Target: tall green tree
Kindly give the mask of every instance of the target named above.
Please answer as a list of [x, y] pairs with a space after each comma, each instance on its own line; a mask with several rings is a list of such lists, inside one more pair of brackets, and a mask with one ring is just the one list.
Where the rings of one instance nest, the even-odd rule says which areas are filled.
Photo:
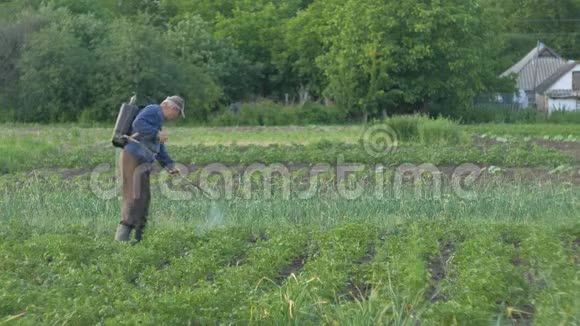
[[320, 59], [329, 81], [328, 93], [354, 112], [358, 112], [363, 116], [377, 114], [379, 109], [387, 108], [392, 112], [410, 112], [420, 110], [428, 113], [430, 103], [452, 98], [458, 103], [467, 104], [471, 98], [484, 89], [486, 82], [495, 79], [493, 38], [495, 29], [489, 16], [476, 2], [459, 0], [419, 3], [409, 0], [386, 2], [378, 0], [349, 1], [336, 13], [334, 22], [338, 32], [326, 41], [331, 43], [329, 52]]
[[[197, 115], [203, 118], [218, 99], [221, 94], [205, 70], [193, 64], [181, 62], [176, 58], [174, 51], [163, 31], [153, 26], [140, 23], [125, 18], [121, 18], [110, 25], [107, 36], [96, 50], [98, 61], [98, 71], [94, 78], [94, 89], [96, 101], [92, 114], [99, 119], [112, 119], [120, 103], [128, 98], [132, 93], [136, 93], [140, 99], [142, 104], [157, 103], [169, 94], [182, 94], [194, 110], [190, 117]], [[142, 17], [139, 21], [143, 22], [147, 21], [147, 17]]]
[[233, 102], [243, 100], [247, 94], [252, 94], [254, 90], [252, 85], [256, 82], [257, 68], [250, 62], [234, 47], [229, 39], [223, 39], [219, 40], [214, 37], [210, 23], [206, 22], [199, 15], [189, 15], [183, 17], [168, 29], [168, 41], [176, 56], [185, 64], [192, 64], [205, 70], [214, 81], [217, 87], [222, 88], [225, 102]]
[[[320, 98], [327, 85], [327, 80], [323, 71], [317, 61], [322, 56], [328, 52], [329, 44], [326, 40], [337, 32], [333, 27], [333, 18], [343, 5], [343, 1], [328, 0], [324, 1], [315, 1], [292, 17], [282, 26], [280, 35], [284, 40], [273, 53], [273, 62], [289, 81], [297, 94], [302, 92], [303, 97], [307, 93], [315, 99]], [[307, 2], [299, 5], [306, 6]]]
[[[0, 25], [0, 109], [5, 111], [1, 114], [13, 116], [10, 108], [14, 108], [20, 106], [19, 99], [19, 86], [26, 87], [26, 85], [21, 85], [20, 77], [24, 69], [19, 69], [23, 55], [39, 46], [38, 44], [33, 47], [26, 48], [25, 46], [37, 32], [52, 25], [55, 29], [53, 35], [55, 35], [60, 31], [66, 34], [72, 34], [76, 38], [81, 34], [74, 31], [75, 17], [71, 15], [69, 11], [63, 8], [55, 9], [51, 6], [42, 6], [37, 9], [33, 8], [28, 4], [21, 7], [20, 11], [3, 24]], [[51, 51], [50, 47], [49, 49], [40, 49], [43, 51]], [[46, 62], [45, 65], [50, 66], [52, 62]], [[29, 58], [35, 54], [28, 53]], [[18, 118], [23, 119], [22, 114]]]
[[298, 10], [305, 7], [310, 1], [295, 0], [289, 1], [278, 0], [274, 1], [263, 0], [253, 1], [238, 0], [230, 16], [219, 15], [216, 20], [216, 36], [221, 39], [230, 38], [235, 46], [243, 56], [259, 67], [261, 74], [257, 87], [259, 96], [271, 96], [280, 98], [285, 93], [293, 90], [293, 77], [285, 73], [286, 66], [275, 64], [274, 56], [284, 47], [284, 33], [285, 23], [291, 18], [295, 16]]
[[60, 29], [55, 26], [51, 26], [33, 35], [27, 44], [23, 55], [18, 66], [20, 71], [19, 90], [19, 108], [16, 114], [17, 120], [38, 122], [61, 121], [73, 121], [77, 119], [85, 105], [90, 92], [89, 79], [93, 71], [91, 55], [89, 51], [81, 46], [81, 41], [75, 37], [72, 32]]
[[213, 25], [218, 17], [231, 17], [233, 11], [237, 6], [238, 0], [224, 0], [220, 1], [208, 0], [198, 0], [194, 1], [186, 0], [162, 0], [162, 4], [166, 6], [175, 8], [176, 12], [178, 16], [186, 16], [192, 14], [201, 16], [203, 20], [208, 22]]
[[498, 35], [505, 43], [504, 51], [502, 57], [508, 58], [508, 62], [512, 64], [528, 52], [540, 41], [553, 48], [563, 56], [572, 59], [580, 59], [580, 0], [561, 0], [557, 1], [545, 0], [528, 0], [524, 1], [518, 0], [483, 0], [483, 5], [494, 9], [498, 17], [500, 17], [502, 30]]

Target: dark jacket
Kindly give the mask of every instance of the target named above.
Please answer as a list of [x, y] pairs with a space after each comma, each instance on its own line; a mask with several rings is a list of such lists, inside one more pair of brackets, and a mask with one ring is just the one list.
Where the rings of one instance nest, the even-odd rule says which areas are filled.
[[164, 144], [160, 144], [158, 134], [162, 129], [162, 125], [164, 121], [162, 110], [159, 105], [149, 105], [139, 112], [132, 125], [132, 132], [139, 134], [134, 138], [140, 143], [130, 142], [125, 146], [125, 150], [132, 154], [141, 162], [152, 163], [155, 159], [159, 161], [161, 166], [171, 168], [174, 163], [167, 152]]

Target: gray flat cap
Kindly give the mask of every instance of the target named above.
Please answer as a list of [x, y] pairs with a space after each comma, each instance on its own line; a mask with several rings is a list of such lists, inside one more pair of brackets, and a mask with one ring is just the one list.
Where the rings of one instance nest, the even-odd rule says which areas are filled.
[[166, 98], [166, 101], [170, 102], [176, 106], [180, 111], [183, 118], [185, 118], [184, 110], [185, 108], [185, 103], [183, 98], [177, 95], [173, 95], [175, 96], [170, 96]]

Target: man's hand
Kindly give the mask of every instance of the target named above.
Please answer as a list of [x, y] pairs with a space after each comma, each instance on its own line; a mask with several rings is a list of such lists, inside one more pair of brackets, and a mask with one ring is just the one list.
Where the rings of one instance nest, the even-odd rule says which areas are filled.
[[164, 130], [160, 130], [162, 131], [159, 131], [158, 136], [160, 143], [161, 144], [165, 144], [168, 139], [168, 134]]

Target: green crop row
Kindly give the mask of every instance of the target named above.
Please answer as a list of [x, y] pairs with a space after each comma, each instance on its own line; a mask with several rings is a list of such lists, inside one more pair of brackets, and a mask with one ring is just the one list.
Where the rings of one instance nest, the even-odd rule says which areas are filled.
[[540, 325], [557, 324], [576, 324], [580, 324], [580, 299], [577, 295], [580, 291], [580, 225], [576, 224], [564, 229], [558, 228], [550, 232], [530, 228], [521, 242], [520, 250], [526, 269], [524, 277], [533, 291], [533, 301], [535, 308], [534, 320]]
[[[249, 298], [262, 291], [266, 291], [270, 287], [268, 281], [275, 278], [297, 257], [302, 255], [307, 242], [307, 235], [303, 232], [295, 229], [282, 232], [266, 232], [266, 239], [258, 239], [254, 246], [248, 251], [246, 256], [236, 265], [227, 266], [217, 271], [208, 278], [199, 280], [194, 285], [169, 288], [155, 295], [129, 317], [129, 323], [140, 322], [147, 324], [154, 324], [158, 322], [183, 324], [184, 323], [208, 323], [223, 320], [237, 320], [249, 314], [248, 305]], [[127, 322], [127, 318], [120, 316], [108, 322]]]
[[[176, 146], [246, 144], [278, 144], [283, 145], [294, 144], [310, 144], [325, 141], [348, 143], [355, 143], [367, 133], [372, 125], [347, 125], [349, 126], [262, 127], [218, 128], [190, 127], [177, 127], [171, 126], [167, 128], [170, 136], [169, 145]], [[0, 127], [0, 145], [3, 153], [20, 149], [24, 146], [29, 149], [39, 146], [52, 150], [56, 147], [63, 150], [76, 150], [95, 147], [110, 148], [110, 139], [112, 132], [112, 125], [107, 128], [81, 128], [76, 125], [14, 125], [10, 124]], [[476, 125], [459, 125], [459, 133], [474, 136], [484, 135], [513, 136], [520, 138], [542, 139], [546, 137], [564, 139], [571, 137], [576, 138], [580, 136], [580, 129], [577, 125], [563, 124], [480, 124]], [[377, 122], [377, 123], [391, 126], [400, 142], [417, 142], [421, 141], [417, 118], [403, 118], [399, 117]], [[446, 125], [452, 122], [440, 118], [426, 123], [434, 130], [445, 129]], [[445, 133], [445, 138], [457, 134], [457, 129]], [[435, 142], [436, 136], [424, 138], [429, 143]]]
[[[561, 225], [578, 218], [580, 194], [577, 186], [561, 183], [538, 185], [535, 181], [508, 183], [499, 179], [484, 180], [474, 185], [466, 185], [462, 188], [473, 194], [472, 198], [461, 197], [446, 185], [441, 189], [441, 198], [433, 196], [432, 186], [426, 184], [422, 193], [417, 194], [413, 185], [401, 187], [397, 196], [394, 186], [386, 184], [379, 198], [374, 185], [366, 186], [360, 198], [352, 200], [337, 196], [335, 178], [320, 178], [319, 188], [312, 198], [298, 199], [294, 188], [291, 198], [285, 199], [275, 193], [271, 199], [264, 198], [263, 189], [256, 187], [253, 200], [242, 197], [212, 201], [194, 192], [189, 199], [173, 200], [162, 192], [156, 181], [152, 186], [152, 202], [149, 222], [152, 229], [212, 229], [218, 226], [241, 226], [249, 228], [282, 227], [297, 225], [332, 226], [345, 221], [370, 221], [389, 226], [398, 221], [424, 217], [448, 217], [460, 220], [485, 221], [528, 222], [549, 220], [552, 224]], [[0, 241], [7, 239], [25, 239], [35, 232], [64, 233], [76, 233], [78, 229], [90, 228], [94, 236], [110, 236], [119, 220], [120, 210], [119, 193], [109, 198], [101, 198], [91, 189], [89, 176], [67, 179], [52, 175], [32, 177], [25, 175], [0, 176], [2, 187], [0, 194]], [[108, 186], [102, 189], [112, 189]]]
[[442, 323], [463, 323], [486, 324], [505, 317], [509, 309], [522, 309], [529, 304], [527, 296], [529, 289], [524, 282], [523, 273], [518, 266], [511, 263], [515, 253], [515, 249], [512, 243], [504, 241], [497, 235], [507, 228], [502, 225], [496, 228], [483, 226], [475, 231], [467, 232], [465, 241], [457, 246], [449, 277], [444, 280], [444, 289], [443, 293], [448, 299], [443, 302], [438, 302], [432, 309], [433, 318]]
[[[150, 235], [149, 240], [138, 246], [129, 246], [116, 244], [107, 239], [95, 239], [85, 235], [63, 234], [59, 235], [51, 234], [34, 235], [22, 243], [7, 241], [2, 243], [1, 251], [3, 258], [0, 269], [3, 273], [2, 290], [3, 297], [0, 301], [0, 314], [16, 314], [26, 310], [28, 320], [32, 323], [54, 323], [93, 324], [121, 313], [123, 309], [127, 309], [146, 300], [153, 293], [157, 294], [156, 289], [171, 287], [167, 283], [169, 274], [164, 269], [173, 262], [193, 256], [201, 259], [196, 263], [193, 278], [209, 275], [224, 266], [230, 252], [244, 252], [251, 235], [247, 231], [229, 230], [225, 232], [218, 230], [199, 236], [194, 233], [170, 234], [166, 232], [158, 232]], [[157, 271], [158, 283], [149, 284], [152, 271]], [[180, 284], [187, 285], [187, 279], [177, 280]], [[220, 258], [212, 260], [211, 253]]]
[[70, 229], [60, 234], [37, 232], [21, 237], [23, 230], [14, 224], [14, 233], [0, 232], [0, 320], [22, 325], [55, 324], [204, 324], [213, 323], [298, 325], [303, 324], [470, 324], [479, 325], [515, 323], [546, 325], [579, 323], [578, 243], [580, 234], [577, 224], [554, 227], [547, 222], [537, 223], [472, 222], [446, 218], [407, 221], [392, 227], [367, 222], [347, 223], [324, 229], [296, 227], [254, 230], [236, 227], [218, 229], [205, 233], [154, 230], [139, 246], [117, 244], [84, 228]]
[[351, 324], [355, 324], [361, 320], [366, 320], [374, 324], [385, 324], [412, 325], [421, 322], [431, 284], [429, 259], [439, 254], [438, 240], [446, 229], [437, 222], [427, 221], [406, 223], [382, 233], [381, 239], [377, 244], [374, 258], [368, 263], [357, 266], [353, 282], [355, 291], [352, 300], [343, 300], [342, 304], [333, 309], [333, 314], [336, 321], [346, 321]]
[[507, 323], [548, 325], [559, 324], [574, 324], [578, 322], [578, 309], [580, 302], [575, 294], [580, 290], [578, 279], [579, 268], [572, 249], [566, 247], [564, 237], [570, 245], [573, 239], [578, 239], [577, 229], [562, 238], [560, 228], [541, 227], [526, 225], [508, 225], [501, 223], [494, 225], [483, 225], [457, 230], [454, 254], [450, 257], [448, 274], [441, 282], [441, 295], [443, 299], [433, 303], [426, 312], [425, 319], [436, 324], [477, 324], [486, 325], [490, 323], [503, 324]]
[[[416, 144], [400, 145], [395, 148], [372, 149], [362, 144], [320, 142], [315, 144], [301, 145], [278, 145], [260, 146], [256, 145], [242, 146], [232, 145], [169, 147], [169, 151], [176, 162], [188, 165], [193, 163], [202, 165], [216, 163], [228, 164], [279, 163], [291, 164], [308, 163], [327, 163], [332, 164], [341, 163], [382, 164], [392, 166], [408, 163], [422, 164], [427, 163], [438, 165], [455, 165], [467, 163], [513, 167], [534, 167], [538, 166], [553, 167], [565, 164], [571, 164], [575, 161], [570, 154], [528, 143], [495, 144], [485, 147], [468, 144], [450, 145], [437, 143], [431, 144]], [[90, 172], [102, 164], [107, 163], [114, 166], [116, 159], [115, 150], [104, 148], [88, 148], [75, 151], [65, 151], [61, 150], [47, 151], [41, 146], [38, 151], [25, 149], [20, 152], [3, 156], [0, 160], [0, 173], [8, 173], [41, 169], [76, 168]]]
[[334, 228], [329, 231], [318, 234], [314, 239], [315, 247], [314, 253], [310, 256], [302, 269], [290, 275], [280, 287], [260, 298], [253, 298], [251, 321], [259, 323], [276, 323], [300, 325], [327, 322], [333, 321], [333, 316], [329, 314], [329, 309], [338, 303], [342, 297], [348, 295], [349, 280], [354, 267], [369, 253], [377, 236], [377, 230], [369, 224], [348, 224]]

